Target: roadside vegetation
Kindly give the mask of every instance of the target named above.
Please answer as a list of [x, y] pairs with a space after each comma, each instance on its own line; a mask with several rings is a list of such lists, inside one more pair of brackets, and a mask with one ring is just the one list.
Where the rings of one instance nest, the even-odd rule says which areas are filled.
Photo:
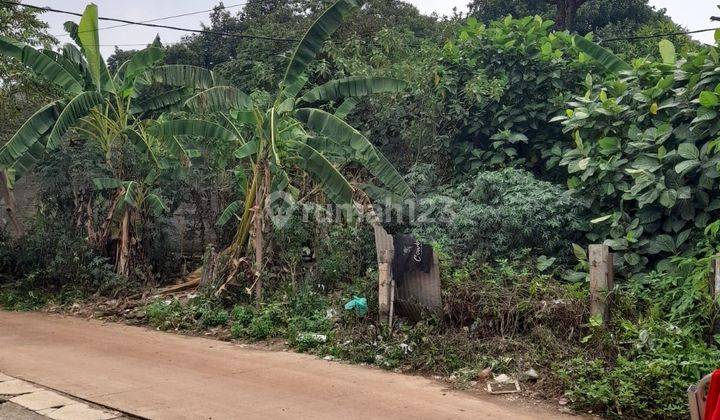
[[[61, 46], [35, 13], [15, 5], [0, 8], [0, 106], [8, 120], [0, 130], [0, 192], [8, 222], [0, 233], [0, 306], [11, 311], [59, 308], [75, 312], [86, 304], [99, 314], [170, 331], [214, 335], [226, 339], [274, 342], [322, 357], [445, 378], [459, 387], [472, 387], [496, 374], [518, 377], [528, 393], [610, 418], [687, 418], [686, 387], [719, 366], [718, 306], [709, 283], [712, 261], [720, 247], [720, 117], [720, 49], [684, 37], [597, 44], [594, 40], [679, 30], [668, 17], [641, 1], [587, 0], [576, 10], [558, 10], [554, 2], [474, 1], [468, 16], [428, 17], [401, 1], [309, 1], [250, 1], [237, 17], [219, 6], [211, 15], [211, 29], [293, 39], [298, 41], [221, 39], [209, 34], [192, 35], [169, 47], [155, 38], [143, 50], [117, 51], [105, 61], [98, 50], [97, 8], [90, 4], [79, 23], [66, 25], [73, 41]], [[441, 262], [443, 313], [386, 326], [377, 320], [377, 263], [369, 221], [349, 214], [332, 223], [291, 210], [292, 203], [334, 210], [343, 204], [374, 205], [378, 215], [392, 211], [385, 204], [411, 200], [424, 220], [410, 218], [406, 207], [394, 207], [387, 231], [411, 233], [432, 245]], [[615, 256], [612, 316], [608, 325], [590, 316], [587, 245], [608, 244]], [[368, 312], [344, 309], [354, 296], [367, 299]], [[32, 191], [33, 206], [17, 206], [14, 196]], [[266, 207], [281, 219], [261, 215], [256, 209]], [[179, 283], [177, 293], [160, 293]]]

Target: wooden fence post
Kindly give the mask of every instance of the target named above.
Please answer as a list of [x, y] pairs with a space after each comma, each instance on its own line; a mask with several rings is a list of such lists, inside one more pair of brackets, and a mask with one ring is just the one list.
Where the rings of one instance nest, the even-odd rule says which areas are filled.
[[390, 311], [390, 305], [392, 282], [391, 266], [393, 258], [393, 250], [383, 250], [380, 255], [380, 262], [378, 267], [379, 281], [378, 297], [379, 317], [380, 322], [384, 324], [388, 322]]
[[613, 257], [608, 246], [602, 245], [589, 245], [590, 292], [591, 306], [591, 316], [601, 315], [604, 324], [610, 321], [610, 311], [609, 292], [614, 288], [613, 271]]

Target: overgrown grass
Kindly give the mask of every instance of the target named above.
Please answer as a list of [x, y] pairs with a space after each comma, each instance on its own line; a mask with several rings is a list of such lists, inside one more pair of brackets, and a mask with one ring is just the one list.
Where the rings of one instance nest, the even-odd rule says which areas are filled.
[[148, 304], [145, 310], [146, 316], [149, 324], [157, 328], [164, 330], [173, 330], [204, 329], [225, 326], [230, 318], [227, 310], [224, 309], [218, 301], [199, 296], [191, 299], [184, 303], [177, 299], [167, 300], [158, 299]]

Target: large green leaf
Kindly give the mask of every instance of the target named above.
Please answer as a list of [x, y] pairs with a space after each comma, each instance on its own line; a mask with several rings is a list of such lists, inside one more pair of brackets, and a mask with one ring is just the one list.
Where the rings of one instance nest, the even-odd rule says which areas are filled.
[[154, 162], [157, 167], [163, 166], [161, 160], [158, 156], [154, 141], [155, 139], [151, 136], [146, 135], [131, 127], [127, 127], [119, 133], [120, 136], [124, 135], [138, 152], [149, 157]]
[[134, 54], [131, 59], [125, 62], [118, 71], [115, 77], [123, 81], [123, 88], [126, 89], [132, 87], [136, 77], [142, 74], [147, 70], [161, 61], [164, 55], [162, 49], [155, 47], [148, 47]]
[[59, 144], [61, 137], [78, 121], [89, 114], [92, 109], [100, 104], [104, 103], [104, 99], [103, 95], [95, 91], [88, 91], [80, 94], [73, 98], [63, 110], [56, 122], [49, 135], [46, 147], [51, 150], [55, 149]]
[[212, 72], [204, 68], [188, 65], [167, 65], [155, 67], [149, 70], [144, 73], [145, 80], [149, 83], [159, 83], [174, 86], [188, 87], [199, 90], [204, 90], [208, 89], [214, 85], [214, 81]]
[[313, 180], [325, 193], [331, 201], [337, 204], [352, 204], [352, 187], [342, 174], [321, 154], [316, 150], [304, 143], [300, 142], [292, 142], [291, 145], [296, 150], [297, 158], [291, 161], [297, 165], [309, 174]]
[[138, 183], [135, 181], [123, 181], [124, 192], [123, 197], [123, 202], [131, 206], [132, 207], [137, 208], [140, 201], [138, 191]]
[[293, 85], [300, 76], [305, 72], [307, 67], [315, 58], [322, 48], [324, 44], [340, 26], [348, 15], [360, 8], [364, 2], [363, 0], [338, 0], [323, 13], [306, 32], [296, 49], [287, 68], [282, 85], [286, 87]]
[[153, 214], [157, 216], [169, 212], [169, 208], [166, 205], [164, 201], [160, 197], [160, 196], [154, 193], [149, 193], [145, 198], [145, 202], [153, 213]]
[[94, 84], [98, 90], [113, 90], [112, 85], [108, 71], [99, 49], [100, 44], [98, 30], [98, 13], [97, 6], [91, 2], [85, 9], [77, 29], [77, 36], [79, 39], [86, 59], [90, 74]]
[[96, 190], [116, 189], [123, 186], [123, 181], [113, 178], [93, 178], [92, 180]]
[[618, 57], [609, 50], [604, 48], [597, 44], [579, 35], [574, 35], [574, 44], [583, 52], [598, 62], [609, 71], [616, 73], [622, 71], [632, 70], [632, 68], [629, 64]]
[[63, 55], [51, 50], [42, 50], [41, 52], [63, 67], [68, 73], [72, 75], [75, 80], [82, 84], [84, 79], [84, 76], [81, 71], [79, 66], [75, 63], [67, 58]]
[[216, 226], [221, 227], [223, 226], [242, 209], [243, 202], [238, 200], [231, 203], [225, 208], [219, 217], [216, 223]]
[[81, 82], [61, 64], [52, 59], [51, 57], [27, 45], [0, 35], [0, 54], [15, 58], [21, 61], [23, 65], [27, 66], [35, 73], [62, 88], [64, 92], [72, 95], [82, 92], [83, 88]]
[[130, 112], [134, 114], [159, 110], [163, 110], [179, 103], [188, 96], [188, 90], [184, 87], [180, 87], [160, 92], [148, 97], [142, 97], [141, 100], [133, 100], [130, 110]]
[[359, 97], [377, 93], [402, 91], [407, 86], [404, 81], [396, 79], [381, 77], [349, 77], [346, 78], [334, 80], [312, 89], [303, 95], [301, 99], [306, 102], [316, 102], [321, 101], [336, 100], [348, 97]]
[[344, 121], [331, 114], [318, 109], [303, 108], [296, 111], [297, 118], [305, 123], [314, 131], [333, 140], [337, 144], [342, 145], [344, 150], [335, 152], [342, 152], [350, 158], [362, 164], [392, 192], [402, 197], [412, 196], [412, 191], [403, 178], [389, 161], [360, 133]]
[[341, 119], [344, 119], [352, 112], [359, 102], [357, 99], [351, 97], [344, 100], [336, 109], [334, 113], [335, 116]]
[[63, 57], [74, 64], [82, 76], [80, 80], [83, 85], [88, 84], [92, 80], [88, 66], [86, 61], [81, 51], [74, 45], [70, 43], [63, 44], [62, 53]]
[[45, 153], [45, 148], [42, 141], [39, 141], [32, 144], [25, 153], [15, 160], [8, 172], [10, 172], [14, 181], [16, 181], [29, 172], [32, 167], [44, 157]]
[[9, 167], [24, 156], [27, 153], [32, 150], [51, 129], [55, 123], [64, 105], [63, 101], [55, 101], [43, 107], [27, 120], [13, 136], [0, 150], [0, 167]]
[[674, 65], [676, 62], [676, 52], [674, 44], [670, 40], [664, 39], [659, 42], [659, 49], [662, 59], [665, 64], [669, 64]]
[[185, 106], [192, 111], [198, 113], [205, 113], [226, 112], [230, 110], [247, 109], [252, 107], [252, 102], [249, 96], [235, 87], [227, 86], [216, 86], [201, 92], [190, 98], [185, 102]]
[[181, 120], [172, 120], [159, 123], [151, 127], [150, 132], [156, 136], [164, 139], [168, 139], [177, 136], [185, 136], [200, 137], [206, 139], [214, 139], [220, 141], [236, 141], [237, 139], [233, 132], [215, 123], [198, 119], [183, 119]]
[[254, 156], [258, 152], [259, 144], [258, 140], [256, 139], [246, 143], [239, 148], [234, 152], [234, 156], [238, 159], [243, 159]]

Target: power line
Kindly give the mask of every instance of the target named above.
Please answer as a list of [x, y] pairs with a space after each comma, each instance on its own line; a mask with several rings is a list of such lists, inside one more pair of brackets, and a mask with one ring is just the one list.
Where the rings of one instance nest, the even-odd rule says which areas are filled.
[[[211, 9], [199, 11], [180, 14], [140, 21], [137, 23], [148, 23], [160, 21], [189, 16], [207, 13], [211, 12], [215, 10], [215, 8]], [[119, 28], [129, 26], [133, 25], [128, 23], [125, 23], [106, 27], [98, 28], [98, 31], [102, 30]], [[234, 5], [224, 6], [220, 9], [226, 10], [246, 5], [248, 3], [239, 3]], [[65, 36], [69, 36], [69, 34], [60, 34], [52, 36], [56, 37]], [[83, 31], [79, 31], [79, 33]]]
[[[150, 27], [168, 29], [187, 32], [221, 36], [274, 41], [291, 42], [297, 42], [297, 39], [244, 34], [238, 33], [231, 33], [220, 31], [187, 28], [139, 22], [122, 19], [106, 17], [98, 17], [98, 20], [117, 22], [129, 25], [133, 25]], [[0, 4], [13, 5], [41, 11], [65, 14], [82, 17], [81, 13], [74, 12], [46, 7], [42, 7], [3, 0], [0, 0]]]
[[602, 40], [603, 42], [622, 41], [628, 41], [649, 39], [665, 37], [674, 36], [687, 35], [707, 32], [719, 30], [720, 28], [709, 28], [703, 29], [690, 31], [678, 32], [667, 33], [638, 36], [627, 37], [611, 38]]

